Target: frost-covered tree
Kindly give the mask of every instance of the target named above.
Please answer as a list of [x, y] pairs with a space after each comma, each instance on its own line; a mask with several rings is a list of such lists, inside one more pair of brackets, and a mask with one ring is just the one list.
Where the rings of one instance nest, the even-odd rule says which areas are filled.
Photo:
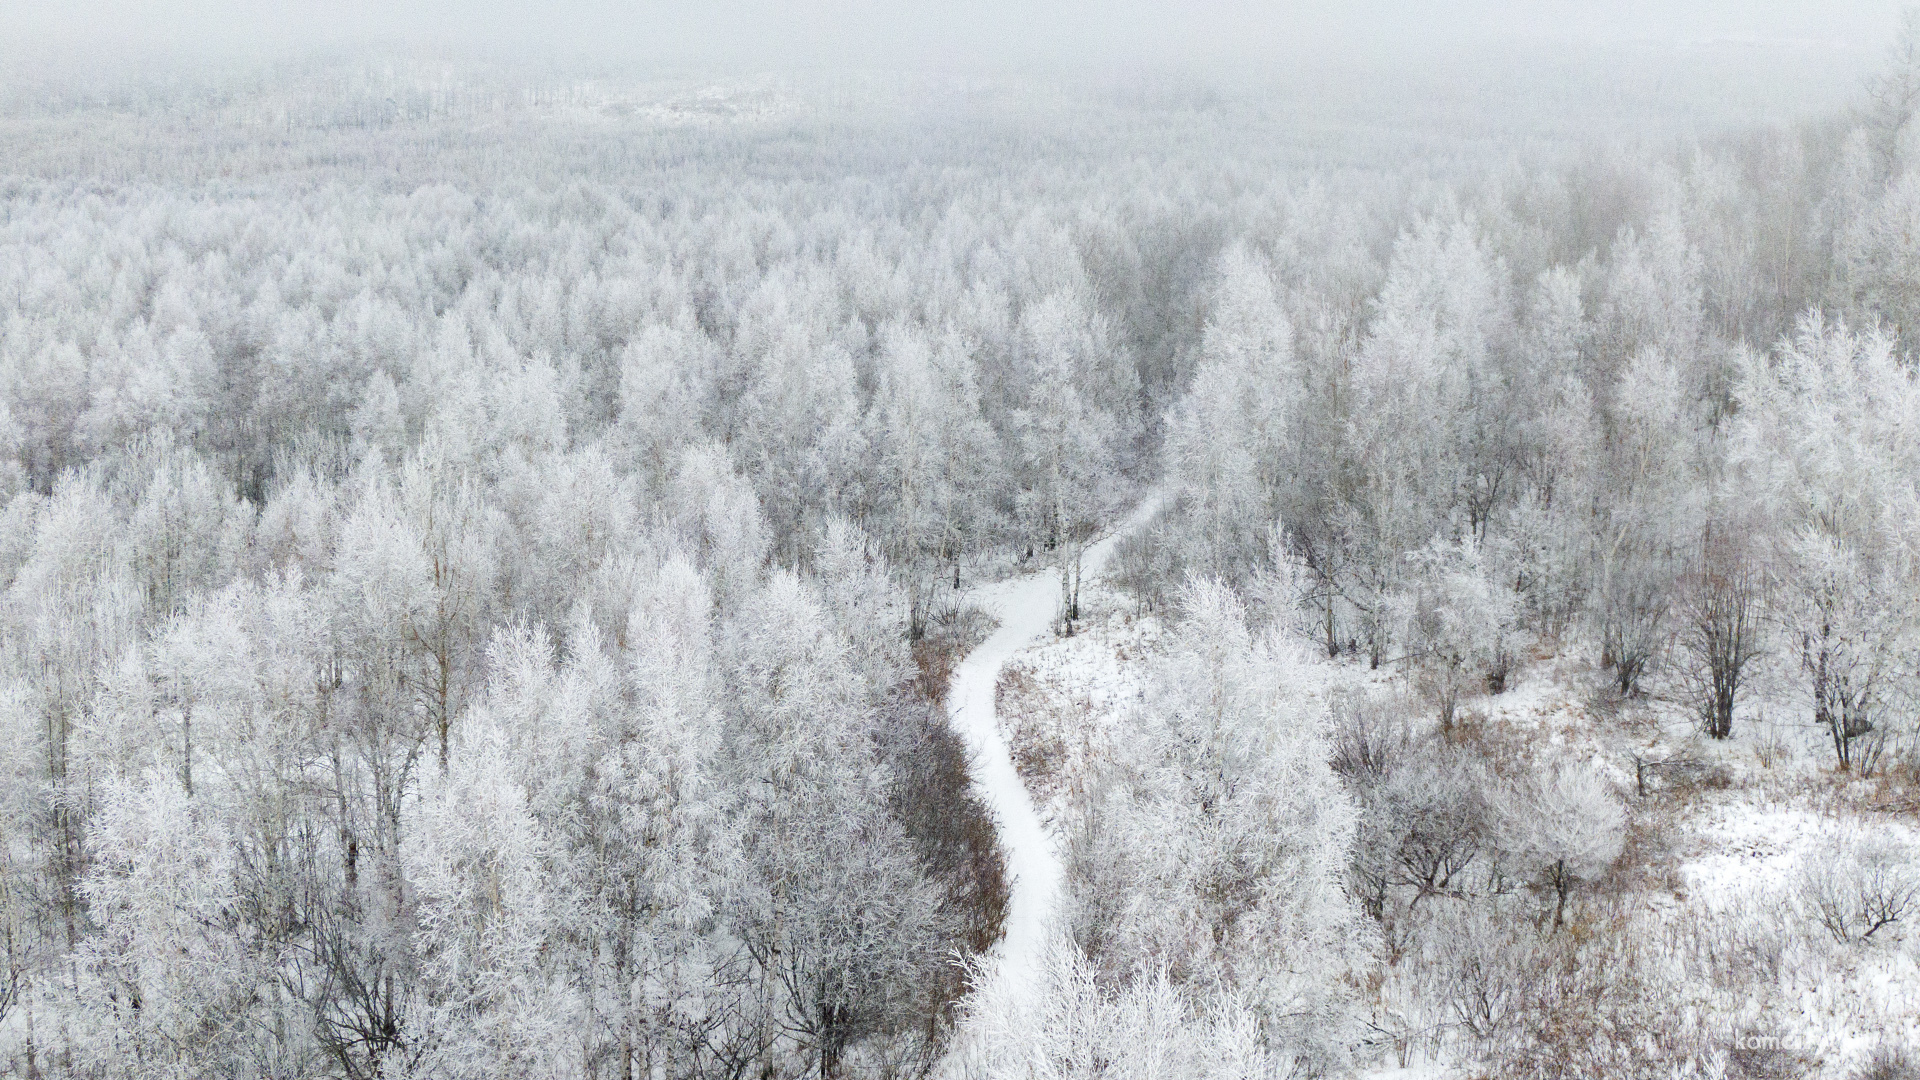
[[1258, 1018], [1263, 1046], [1275, 1059], [1320, 1068], [1345, 1053], [1340, 972], [1352, 971], [1367, 955], [1367, 926], [1345, 888], [1343, 870], [1355, 830], [1354, 806], [1329, 767], [1320, 707], [1293, 684], [1298, 645], [1250, 633], [1242, 605], [1222, 583], [1200, 580], [1181, 594], [1186, 617], [1155, 681], [1137, 736], [1148, 750], [1136, 768], [1115, 774], [1092, 800], [1069, 867], [1076, 892], [1074, 930], [1098, 967], [1129, 983], [1144, 984], [1158, 974], [1210, 1000], [1213, 994], [1238, 999]]
[[84, 1025], [75, 1047], [92, 1066], [144, 1077], [165, 1077], [243, 1068], [245, 1043], [257, 1036], [251, 1007], [272, 975], [264, 957], [255, 954], [246, 936], [232, 846], [209, 806], [188, 796], [174, 776], [151, 772], [141, 779], [113, 785], [103, 792], [100, 810], [88, 827], [89, 870], [80, 887], [98, 927], [75, 949], [77, 1023]]
[[1294, 366], [1293, 331], [1266, 266], [1242, 247], [1224, 255], [1215, 309], [1207, 327], [1193, 385], [1169, 422], [1164, 458], [1181, 487], [1190, 563], [1196, 572], [1231, 579], [1241, 577], [1263, 553], [1259, 549], [1273, 521], [1300, 518], [1303, 479], [1296, 459], [1315, 450], [1304, 445], [1304, 380]]
[[397, 478], [372, 477], [344, 525], [337, 569], [339, 624], [368, 691], [389, 695], [378, 707], [419, 718], [421, 738], [432, 738], [437, 763], [443, 772], [448, 766], [451, 728], [475, 682], [474, 669], [497, 588], [495, 516], [475, 484], [432, 445], [403, 468]]
[[[410, 806], [400, 863], [408, 881], [413, 944], [418, 953], [419, 983], [403, 1021], [420, 1072], [453, 1077], [578, 1075], [580, 993], [570, 982], [563, 937], [579, 915], [578, 903], [555, 864], [564, 851], [537, 817], [525, 776], [529, 763], [515, 737], [497, 720], [476, 719], [462, 732], [460, 753], [447, 773], [429, 778], [417, 803]], [[581, 734], [550, 724], [541, 737], [563, 741]]]
[[1672, 212], [1658, 215], [1643, 235], [1630, 229], [1618, 238], [1609, 269], [1603, 322], [1610, 332], [1609, 346], [1621, 360], [1652, 350], [1675, 357], [1695, 354], [1701, 342], [1703, 294], [1701, 254], [1687, 235], [1682, 221]]
[[1590, 766], [1561, 762], [1525, 781], [1503, 809], [1505, 840], [1522, 873], [1530, 875], [1553, 897], [1553, 925], [1557, 929], [1563, 925], [1567, 901], [1578, 887], [1594, 882], [1608, 871], [1623, 850], [1626, 814], [1610, 784]]
[[1854, 760], [1854, 741], [1875, 732], [1886, 721], [1902, 690], [1901, 655], [1913, 646], [1915, 612], [1912, 598], [1902, 587], [1886, 588], [1883, 574], [1869, 571], [1856, 551], [1841, 542], [1809, 531], [1795, 536], [1788, 542], [1777, 604], [1784, 633], [1797, 653], [1810, 695], [1814, 722], [1828, 733], [1840, 768], [1849, 770]]
[[634, 697], [594, 711], [578, 803], [556, 804], [572, 850], [562, 876], [575, 882], [585, 905], [572, 929], [587, 977], [587, 1010], [593, 1024], [588, 1058], [603, 1060], [612, 1073], [698, 1059], [695, 1051], [711, 1040], [725, 1046], [733, 1030], [753, 1027], [758, 1017], [732, 1015], [735, 1007], [755, 1000], [740, 993], [728, 961], [732, 950], [717, 922], [736, 879], [735, 835], [725, 816], [724, 774], [718, 771], [721, 736], [709, 589], [696, 567], [675, 556], [640, 584], [630, 620], [625, 679]]
[[685, 449], [680, 459], [668, 504], [690, 550], [697, 555], [711, 583], [715, 604], [722, 610], [730, 610], [742, 601], [763, 575], [771, 541], [761, 506], [750, 485], [735, 472], [724, 449], [711, 443]]
[[1920, 506], [1920, 447], [1908, 419], [1920, 405], [1920, 384], [1883, 334], [1856, 335], [1843, 325], [1810, 316], [1773, 357], [1748, 355], [1737, 390], [1741, 411], [1733, 430], [1731, 462], [1757, 512], [1773, 523], [1775, 550], [1770, 553], [1769, 589], [1786, 648], [1798, 655], [1816, 720], [1831, 734], [1839, 765], [1848, 767], [1853, 740], [1873, 729], [1891, 702], [1909, 692], [1902, 657], [1911, 653], [1916, 636], [1914, 513]]
[[1687, 675], [1703, 731], [1715, 739], [1725, 739], [1732, 733], [1735, 710], [1754, 663], [1764, 649], [1765, 583], [1758, 560], [1744, 538], [1732, 535], [1734, 525], [1723, 522], [1703, 536], [1694, 567], [1682, 583], [1679, 642], [1690, 660]]
[[873, 444], [888, 482], [877, 487], [892, 497], [877, 507], [885, 517], [887, 552], [906, 580], [911, 632], [923, 633], [942, 568], [950, 570], [955, 590], [959, 587], [959, 558], [970, 542], [991, 531], [991, 501], [982, 498], [982, 482], [997, 483], [1000, 471], [992, 432], [982, 416], [973, 362], [963, 342], [952, 332], [933, 340], [909, 326], [894, 325], [884, 331], [880, 388], [868, 419]]
[[1466, 528], [1480, 538], [1495, 511], [1510, 498], [1518, 463], [1505, 441], [1497, 354], [1509, 333], [1502, 268], [1485, 251], [1467, 222], [1432, 219], [1401, 237], [1366, 340], [1356, 360], [1352, 432], [1353, 475], [1338, 513], [1350, 572], [1345, 592], [1356, 606], [1372, 664], [1385, 660], [1391, 639], [1393, 598], [1402, 591], [1403, 555], [1448, 529]]
[[620, 378], [620, 433], [629, 446], [637, 469], [654, 490], [660, 490], [675, 468], [678, 450], [700, 438], [713, 389], [710, 384], [717, 362], [715, 346], [696, 323], [692, 310], [674, 311], [671, 321], [655, 322], [643, 328], [626, 347], [622, 355]]
[[790, 572], [776, 572], [731, 621], [723, 651], [729, 702], [722, 758], [734, 784], [731, 814], [738, 823], [744, 879], [734, 899], [734, 930], [750, 956], [771, 1011], [769, 1036], [794, 1039], [823, 1077], [861, 1040], [897, 1030], [913, 1001], [913, 980], [936, 957], [935, 896], [918, 871], [903, 829], [886, 813], [883, 784], [850, 650], [806, 585]]
[[1069, 941], [1056, 940], [1045, 954], [1037, 986], [1014, 986], [985, 968], [976, 980], [980, 989], [968, 1003], [954, 1057], [956, 1071], [968, 1077], [1040, 1076], [1091, 1080], [1096, 1077], [1183, 1079], [1269, 1076], [1291, 1064], [1269, 1052], [1263, 1044], [1259, 1019], [1243, 1000], [1231, 995], [1209, 996], [1157, 975], [1113, 988], [1101, 981], [1097, 966], [1088, 962]]
[[1103, 327], [1070, 295], [1052, 295], [1024, 313], [1021, 323], [1019, 376], [1025, 392], [1012, 420], [1021, 487], [1015, 501], [1028, 543], [1055, 553], [1051, 561], [1061, 573], [1063, 610], [1069, 624], [1078, 619], [1081, 555], [1113, 508], [1128, 435], [1128, 413], [1115, 410], [1130, 402], [1126, 395], [1088, 378], [1106, 349]]
[[1697, 479], [1705, 469], [1694, 433], [1699, 428], [1673, 362], [1664, 351], [1647, 351], [1637, 354], [1627, 366], [1615, 390], [1613, 433], [1599, 471], [1599, 518], [1594, 527], [1595, 575], [1590, 613], [1600, 640], [1601, 663], [1612, 670], [1615, 686], [1622, 694], [1634, 693], [1670, 634], [1669, 614], [1676, 601], [1676, 582], [1683, 571], [1685, 554], [1700, 527], [1702, 493]]
[[1511, 577], [1471, 536], [1454, 544], [1434, 543], [1409, 555], [1414, 579], [1409, 594], [1402, 599], [1407, 626], [1399, 634], [1420, 673], [1420, 686], [1438, 708], [1442, 729], [1451, 731], [1461, 699], [1480, 692], [1502, 693], [1516, 664], [1519, 598], [1507, 584]]
[[908, 676], [912, 663], [906, 644], [910, 633], [910, 601], [894, 583], [890, 567], [874, 541], [863, 530], [843, 520], [829, 520], [814, 556], [814, 573], [827, 614], [851, 647], [849, 657], [864, 685], [877, 701], [892, 696]]
[[158, 459], [127, 524], [126, 541], [132, 571], [145, 590], [147, 607], [164, 616], [193, 594], [215, 591], [231, 579], [251, 541], [252, 515], [198, 457], [162, 446], [141, 456]]

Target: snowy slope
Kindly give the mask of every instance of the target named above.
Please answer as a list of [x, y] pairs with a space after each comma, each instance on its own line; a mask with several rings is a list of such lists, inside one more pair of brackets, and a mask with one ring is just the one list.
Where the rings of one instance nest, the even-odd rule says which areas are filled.
[[[967, 599], [998, 619], [999, 628], [956, 667], [947, 701], [951, 720], [974, 753], [975, 780], [999, 822], [1012, 882], [1005, 936], [998, 948], [998, 976], [1019, 987], [1029, 983], [1037, 969], [1061, 881], [1061, 868], [1048, 835], [1015, 768], [995, 715], [995, 686], [1003, 664], [1019, 650], [1047, 633], [1060, 609], [1061, 589], [1058, 571], [1050, 569], [975, 588]], [[1095, 577], [1121, 539], [1154, 516], [1163, 498], [1157, 491], [1144, 499], [1112, 533], [1087, 549], [1083, 557], [1083, 577]]]

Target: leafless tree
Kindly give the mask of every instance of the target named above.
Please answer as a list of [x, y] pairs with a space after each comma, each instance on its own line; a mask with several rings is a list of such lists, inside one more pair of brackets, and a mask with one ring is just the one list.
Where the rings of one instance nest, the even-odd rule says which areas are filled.
[[1762, 579], [1753, 554], [1723, 526], [1711, 527], [1702, 542], [1698, 565], [1685, 584], [1681, 643], [1693, 662], [1691, 674], [1704, 731], [1713, 738], [1726, 739], [1732, 732], [1735, 707], [1750, 664], [1762, 654]]

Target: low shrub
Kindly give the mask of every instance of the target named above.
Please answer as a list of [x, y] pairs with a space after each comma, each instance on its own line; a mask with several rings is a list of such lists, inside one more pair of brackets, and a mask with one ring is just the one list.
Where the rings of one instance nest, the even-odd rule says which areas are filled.
[[1920, 912], [1920, 864], [1906, 846], [1883, 838], [1850, 834], [1839, 837], [1831, 847], [1811, 857], [1801, 874], [1798, 897], [1807, 916], [1842, 944], [1864, 943], [1882, 931]]

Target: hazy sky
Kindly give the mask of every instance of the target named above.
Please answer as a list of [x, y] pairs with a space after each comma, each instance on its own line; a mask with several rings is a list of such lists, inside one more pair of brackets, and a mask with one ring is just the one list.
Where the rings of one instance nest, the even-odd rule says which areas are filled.
[[412, 47], [577, 53], [689, 64], [720, 63], [773, 67], [845, 64], [907, 68], [1112, 67], [1138, 63], [1190, 67], [1307, 55], [1373, 54], [1410, 49], [1508, 48], [1545, 41], [1686, 46], [1703, 42], [1831, 52], [1877, 50], [1893, 36], [1901, 0], [1692, 0], [1597, 3], [1590, 0], [1469, 0], [1465, 2], [1254, 0], [949, 0], [702, 0], [698, 2], [559, 0], [536, 4], [477, 0], [3, 0], [0, 39], [17, 50], [176, 52], [276, 54], [368, 42]]

